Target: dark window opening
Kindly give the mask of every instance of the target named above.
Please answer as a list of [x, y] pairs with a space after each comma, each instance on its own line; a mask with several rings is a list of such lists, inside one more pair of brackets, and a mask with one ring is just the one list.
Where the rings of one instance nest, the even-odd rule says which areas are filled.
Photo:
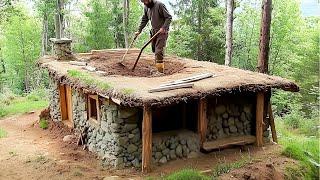
[[163, 107], [155, 109], [152, 110], [152, 128], [154, 133], [183, 129], [187, 129], [192, 131], [197, 132], [198, 109], [197, 102], [195, 101], [189, 101], [191, 102], [184, 103], [180, 103], [176, 105], [166, 106], [168, 107]]
[[88, 115], [89, 119], [96, 121], [99, 121], [99, 102], [98, 95], [88, 95], [88, 105], [87, 103], [88, 111]]

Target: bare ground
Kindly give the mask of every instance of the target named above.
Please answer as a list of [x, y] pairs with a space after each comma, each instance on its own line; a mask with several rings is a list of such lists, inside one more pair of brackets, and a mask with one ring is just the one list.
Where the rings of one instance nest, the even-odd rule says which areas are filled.
[[177, 160], [155, 168], [150, 174], [141, 174], [138, 170], [132, 169], [119, 170], [103, 167], [100, 160], [93, 154], [84, 150], [73, 143], [67, 143], [62, 141], [63, 136], [72, 133], [66, 128], [50, 125], [48, 130], [39, 129], [37, 125], [39, 111], [31, 114], [26, 114], [0, 119], [0, 127], [6, 130], [8, 133], [7, 137], [0, 139], [0, 179], [99, 179], [106, 177], [116, 177], [122, 179], [142, 179], [149, 176], [156, 177], [160, 177], [186, 167], [195, 168], [210, 175], [210, 170], [216, 165], [222, 162], [231, 163], [238, 160], [243, 156], [250, 156], [253, 160], [242, 168], [234, 170], [229, 173], [222, 176], [221, 179], [283, 179], [285, 166], [297, 164], [294, 160], [284, 157], [280, 155], [281, 149], [280, 145], [268, 145], [262, 148], [258, 148], [250, 146], [245, 147], [243, 152], [237, 148], [203, 154], [196, 158]]

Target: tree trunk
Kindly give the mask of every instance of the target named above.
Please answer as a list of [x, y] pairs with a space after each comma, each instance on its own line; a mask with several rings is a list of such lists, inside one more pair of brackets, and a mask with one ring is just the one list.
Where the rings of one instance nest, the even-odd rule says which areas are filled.
[[59, 39], [62, 37], [64, 37], [64, 29], [63, 20], [64, 22], [63, 17], [63, 13], [62, 15], [64, 5], [63, 0], [57, 0], [56, 9], [56, 18], [55, 16], [56, 24], [55, 22], [56, 26], [56, 38]]
[[129, 0], [123, 0], [123, 22], [124, 36], [125, 44], [125, 48], [128, 48], [129, 44], [128, 39], [128, 27], [129, 11]]
[[259, 52], [258, 67], [258, 71], [261, 73], [268, 73], [268, 64], [269, 54], [270, 46], [269, 48], [270, 38], [270, 34], [271, 18], [272, 4], [272, 0], [263, 0], [262, 7], [262, 13], [261, 26], [260, 33]]
[[43, 56], [47, 54], [48, 44], [48, 24], [47, 15], [45, 12], [43, 19], [43, 26], [42, 39], [42, 43], [41, 56]]
[[227, 17], [226, 18], [226, 47], [225, 60], [225, 64], [226, 66], [230, 66], [231, 65], [232, 53], [232, 45], [233, 27], [233, 16], [234, 4], [234, 0], [226, 0]]
[[[198, 6], [197, 13], [197, 27], [198, 35], [199, 33], [200, 37], [202, 37], [202, 10], [203, 12], [202, 7], [202, 3], [200, 0], [197, 5]], [[197, 54], [197, 60], [203, 60], [202, 55], [202, 43], [201, 38], [200, 38], [198, 37]]]

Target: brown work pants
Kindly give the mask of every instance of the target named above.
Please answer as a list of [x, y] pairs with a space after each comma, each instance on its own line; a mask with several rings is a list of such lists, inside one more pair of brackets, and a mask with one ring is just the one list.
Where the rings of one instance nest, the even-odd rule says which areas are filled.
[[[152, 44], [152, 52], [155, 53], [155, 59], [156, 63], [163, 63], [164, 55], [164, 49], [166, 46], [166, 42], [168, 37], [168, 33], [163, 33], [165, 34], [160, 34], [153, 40], [151, 46]], [[157, 32], [152, 32], [151, 34], [151, 38], [155, 33]]]

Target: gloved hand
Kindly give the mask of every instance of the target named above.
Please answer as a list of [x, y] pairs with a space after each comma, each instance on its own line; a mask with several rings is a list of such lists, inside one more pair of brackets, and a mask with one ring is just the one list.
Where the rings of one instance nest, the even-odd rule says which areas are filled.
[[135, 31], [135, 36], [137, 36], [142, 32], [137, 31], [136, 33]]

